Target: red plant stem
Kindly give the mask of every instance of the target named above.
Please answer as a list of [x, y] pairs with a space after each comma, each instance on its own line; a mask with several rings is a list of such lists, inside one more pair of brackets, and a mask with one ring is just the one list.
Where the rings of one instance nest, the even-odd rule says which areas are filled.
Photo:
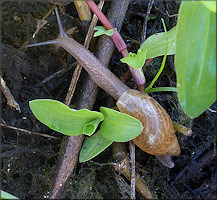
[[[116, 46], [116, 47], [121, 53], [123, 57], [127, 57], [129, 56], [128, 52], [127, 47], [124, 41], [117, 30], [116, 30], [108, 20], [105, 15], [101, 12], [93, 0], [84, 0], [90, 8], [97, 16], [101, 22], [105, 27], [107, 30], [112, 29], [114, 30], [114, 34], [110, 37], [112, 38], [114, 43]], [[140, 70], [133, 68], [128, 65], [128, 66], [133, 77], [138, 88], [141, 92], [144, 92], [145, 77], [141, 69]]]
[[114, 28], [110, 22], [108, 20], [104, 14], [102, 13], [93, 0], [84, 0], [90, 8], [99, 19], [101, 22], [106, 28], [107, 29], [114, 29]]

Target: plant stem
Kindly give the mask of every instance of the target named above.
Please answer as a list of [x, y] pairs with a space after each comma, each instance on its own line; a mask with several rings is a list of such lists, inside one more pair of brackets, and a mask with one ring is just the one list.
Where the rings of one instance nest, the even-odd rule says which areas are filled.
[[166, 35], [166, 41], [167, 39], [166, 48], [165, 55], [164, 55], [162, 63], [160, 68], [158, 72], [154, 78], [151, 83], [146, 89], [147, 92], [147, 90], [149, 91], [157, 80], [162, 72], [164, 68], [167, 56], [168, 47], [168, 43], [167, 32], [165, 24], [163, 18], [162, 21]]
[[175, 87], [155, 87], [157, 88], [146, 89], [146, 93], [159, 92], [167, 91], [172, 92], [177, 92], [177, 88]]

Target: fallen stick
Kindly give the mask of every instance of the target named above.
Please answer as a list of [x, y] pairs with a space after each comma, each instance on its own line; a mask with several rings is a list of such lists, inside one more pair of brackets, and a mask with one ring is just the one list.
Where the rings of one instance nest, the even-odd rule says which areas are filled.
[[21, 113], [21, 110], [19, 105], [15, 100], [9, 89], [6, 84], [2, 77], [1, 78], [1, 88], [2, 92], [7, 100], [7, 104], [12, 108], [13, 108]]

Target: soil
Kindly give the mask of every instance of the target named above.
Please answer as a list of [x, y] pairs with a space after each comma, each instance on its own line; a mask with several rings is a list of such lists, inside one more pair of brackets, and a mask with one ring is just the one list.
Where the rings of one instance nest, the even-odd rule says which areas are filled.
[[[49, 135], [56, 138], [45, 137], [9, 128], [2, 127], [2, 170], [1, 175], [2, 189], [22, 199], [28, 199], [47, 198], [52, 187], [52, 179], [56, 173], [58, 160], [61, 156], [61, 142], [65, 136], [51, 130], [36, 119], [29, 108], [29, 101], [34, 99], [49, 98], [64, 102], [74, 69], [71, 64], [76, 61], [62, 49], [56, 52], [53, 46], [44, 46], [25, 49], [26, 44], [53, 39], [59, 34], [55, 15], [51, 14], [45, 19], [49, 22], [32, 39], [32, 36], [36, 29], [36, 20], [44, 17], [53, 4], [41, 1], [5, 1], [2, 6], [2, 76], [21, 109], [21, 113], [9, 107], [5, 98], [2, 94], [2, 123], [14, 127]], [[192, 120], [184, 114], [178, 102], [177, 93], [167, 92], [160, 92], [151, 94], [167, 111], [173, 120], [188, 127], [192, 128], [193, 132], [192, 136], [187, 136], [177, 133], [178, 138], [181, 148], [181, 154], [173, 159], [175, 167], [171, 169], [165, 167], [153, 156], [146, 154], [136, 147], [136, 168], [153, 193], [162, 199], [217, 199], [216, 140], [216, 114], [207, 110], [200, 116]], [[85, 163], [79, 163], [68, 181], [64, 196], [69, 199], [84, 198], [102, 199], [100, 198], [127, 199], [130, 195], [130, 183], [121, 175], [114, 170], [111, 149], [109, 147], [97, 157]], [[149, 1], [131, 1], [122, 29], [121, 34], [128, 46], [129, 52], [134, 52], [139, 48], [143, 22]], [[168, 30], [175, 26], [177, 21], [177, 17], [169, 17], [166, 12], [172, 15], [178, 13], [180, 1], [155, 1], [152, 8], [150, 18], [147, 24], [147, 36], [164, 31], [160, 18], [164, 18]], [[64, 8], [66, 13], [61, 15], [63, 26], [67, 29], [74, 25], [77, 29], [72, 36], [82, 44], [85, 36], [86, 28], [78, 18], [73, 3]], [[176, 80], [173, 56], [168, 56], [165, 68], [155, 86], [176, 86]], [[111, 69], [119, 78], [127, 71], [127, 67], [120, 62], [121, 55], [116, 49], [110, 63]], [[148, 86], [161, 65], [162, 57], [154, 59], [144, 70]], [[98, 110], [99, 106], [108, 103], [112, 99], [101, 89], [93, 110]], [[82, 74], [70, 106], [75, 109], [79, 98], [79, 94], [82, 83]], [[61, 74], [48, 81], [46, 79], [61, 69]], [[127, 84], [131, 87], [136, 87], [131, 79]], [[111, 2], [106, 2], [105, 12]], [[216, 111], [216, 103], [210, 107]], [[142, 199], [138, 192], [135, 197]]]

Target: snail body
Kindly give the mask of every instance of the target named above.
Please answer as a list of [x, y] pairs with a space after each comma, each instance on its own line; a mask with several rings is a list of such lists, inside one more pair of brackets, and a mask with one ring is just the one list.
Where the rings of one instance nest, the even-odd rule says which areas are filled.
[[155, 100], [149, 96], [138, 91], [131, 89], [122, 82], [106, 67], [99, 62], [99, 61], [92, 53], [66, 34], [63, 29], [57, 9], [56, 8], [56, 13], [59, 26], [60, 34], [57, 39], [50, 41], [29, 45], [28, 47], [44, 45], [51, 44], [55, 44], [60, 47], [64, 48], [67, 52], [71, 54], [89, 74], [94, 82], [100, 87], [108, 93], [115, 99], [117, 100], [117, 105], [118, 109], [122, 112], [130, 115], [140, 120], [144, 127], [142, 133], [137, 137], [133, 141], [139, 148], [148, 153], [154, 155], [178, 155], [180, 152], [180, 150], [174, 129], [173, 124], [169, 116], [162, 106]]

